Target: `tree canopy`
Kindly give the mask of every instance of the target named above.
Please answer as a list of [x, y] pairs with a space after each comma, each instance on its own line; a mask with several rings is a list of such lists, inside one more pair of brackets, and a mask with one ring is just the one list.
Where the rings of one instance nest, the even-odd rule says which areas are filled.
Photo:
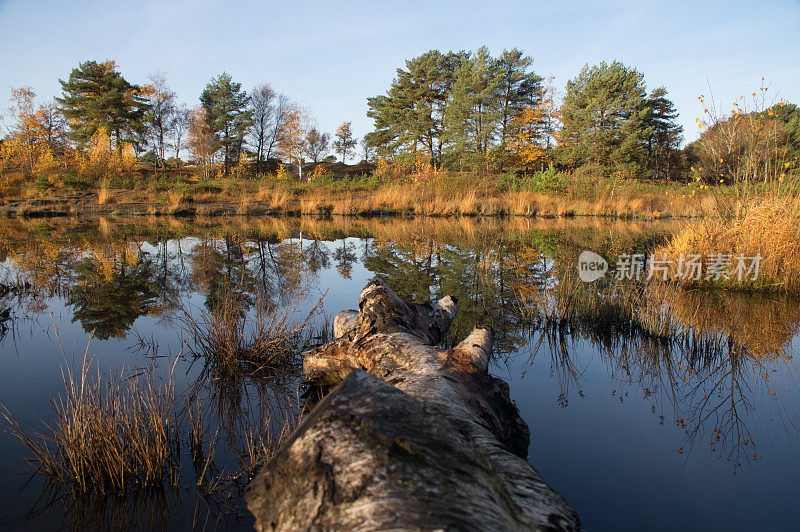
[[206, 113], [206, 119], [214, 135], [217, 148], [223, 150], [224, 174], [228, 174], [231, 166], [237, 161], [241, 150], [243, 140], [252, 122], [252, 110], [248, 108], [249, 98], [246, 91], [242, 90], [240, 83], [234, 82], [229, 74], [224, 72], [209, 82], [200, 97], [200, 102]]
[[120, 74], [114, 61], [87, 61], [74, 68], [66, 81], [60, 79], [63, 95], [55, 100], [60, 104], [61, 111], [70, 124], [70, 136], [82, 146], [102, 128], [114, 137], [117, 151], [121, 153], [124, 141], [133, 141], [136, 130], [141, 126], [144, 115], [150, 108], [144, 93], [138, 85], [131, 84]]
[[374, 119], [375, 130], [366, 136], [368, 143], [383, 153], [402, 152], [417, 154], [421, 152], [431, 166], [440, 166], [446, 162], [462, 166], [484, 161], [506, 152], [513, 128], [513, 118], [528, 106], [538, 105], [542, 98], [542, 78], [530, 70], [533, 60], [518, 49], [505, 50], [496, 59], [485, 46], [474, 52], [443, 52], [432, 50], [406, 62], [406, 69], [397, 69], [397, 75], [387, 93], [368, 99], [368, 116]]
[[561, 117], [563, 123], [561, 152], [562, 162], [576, 166], [592, 163], [603, 169], [620, 169], [630, 174], [645, 163], [645, 143], [653, 132], [648, 120], [649, 111], [643, 74], [633, 68], [626, 67], [620, 62], [615, 61], [610, 64], [604, 62], [590, 67], [585, 65], [577, 77], [567, 82]]

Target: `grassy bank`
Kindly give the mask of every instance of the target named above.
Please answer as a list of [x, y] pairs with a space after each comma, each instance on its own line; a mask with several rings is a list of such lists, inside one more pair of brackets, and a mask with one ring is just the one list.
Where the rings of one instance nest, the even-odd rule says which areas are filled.
[[275, 213], [325, 215], [369, 215], [392, 214], [435, 216], [519, 215], [524, 216], [605, 216], [646, 219], [678, 217], [696, 217], [706, 215], [711, 204], [691, 184], [663, 181], [597, 177], [580, 172], [568, 173], [550, 170], [524, 176], [511, 173], [488, 176], [465, 172], [431, 172], [401, 176], [382, 177], [376, 174], [338, 177], [324, 174], [304, 183], [290, 177], [271, 177], [259, 179], [219, 178], [204, 180], [191, 175], [170, 174], [107, 180], [94, 184], [74, 179], [55, 179], [31, 186], [18, 174], [6, 174], [0, 184], [0, 193], [7, 212], [23, 215], [44, 214], [58, 203], [60, 213], [70, 214], [84, 212], [132, 214], [194, 214], [198, 215]]
[[[800, 199], [795, 195], [781, 195], [772, 197], [752, 196], [731, 203], [728, 198], [717, 198], [723, 208], [718, 208], [719, 216], [706, 218], [696, 223], [686, 224], [672, 237], [668, 243], [653, 250], [652, 256], [659, 259], [668, 258], [670, 265], [669, 276], [685, 286], [697, 288], [800, 292]], [[679, 270], [679, 262], [688, 260], [693, 254], [702, 264], [702, 273], [699, 277], [689, 274], [688, 267], [683, 272]], [[728, 266], [720, 274], [714, 274], [714, 263]]]
[[[800, 247], [800, 176], [789, 174], [771, 183], [709, 184], [699, 179], [690, 183], [599, 177], [580, 171], [568, 173], [549, 170], [529, 175], [507, 174], [484, 176], [474, 173], [439, 171], [382, 177], [380, 173], [337, 176], [325, 173], [305, 182], [290, 177], [201, 179], [177, 174], [153, 175], [143, 180], [103, 181], [99, 187], [76, 187], [71, 181], [55, 182], [44, 190], [25, 188], [19, 176], [4, 175], [5, 212], [22, 216], [53, 215], [184, 215], [210, 219], [215, 226], [226, 216], [253, 216], [246, 221], [249, 227], [264, 214], [285, 214], [322, 219], [332, 216], [351, 217], [385, 215], [440, 217], [510, 216], [521, 219], [594, 216], [641, 220], [678, 219], [674, 237], [667, 244], [650, 250], [657, 258], [667, 257], [673, 266], [672, 279], [681, 256], [700, 255], [706, 266], [713, 255], [761, 257], [758, 279], [739, 279], [736, 275], [712, 279], [681, 279], [683, 284], [699, 287], [799, 291], [800, 285], [797, 251]], [[16, 189], [18, 196], [7, 195]]]

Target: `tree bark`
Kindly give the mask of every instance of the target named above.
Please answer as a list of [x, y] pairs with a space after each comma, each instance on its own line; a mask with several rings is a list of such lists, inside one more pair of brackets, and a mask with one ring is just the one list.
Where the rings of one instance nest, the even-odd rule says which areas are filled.
[[304, 369], [310, 383], [336, 386], [310, 413], [286, 443], [248, 486], [246, 500], [260, 530], [335, 529], [579, 530], [578, 516], [560, 495], [548, 486], [526, 459], [530, 433], [510, 397], [507, 383], [488, 374], [493, 331], [480, 325], [462, 342], [449, 350], [437, 350], [456, 313], [456, 301], [450, 295], [433, 304], [406, 305], [379, 279], [372, 279], [361, 293], [358, 311], [344, 310], [334, 320], [335, 341], [305, 354]]

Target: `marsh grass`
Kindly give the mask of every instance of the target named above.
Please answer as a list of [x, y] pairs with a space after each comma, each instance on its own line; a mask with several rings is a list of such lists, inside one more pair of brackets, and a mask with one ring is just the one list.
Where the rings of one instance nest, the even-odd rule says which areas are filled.
[[164, 378], [156, 379], [151, 368], [139, 374], [113, 376], [102, 379], [96, 363], [88, 354], [88, 348], [77, 367], [66, 364], [63, 371], [64, 393], [53, 400], [54, 421], [45, 425], [42, 432], [27, 432], [4, 405], [0, 405], [0, 420], [7, 431], [21, 441], [33, 455], [32, 464], [35, 471], [44, 475], [54, 484], [75, 495], [118, 495], [147, 488], [175, 486], [179, 476], [176, 459], [177, 445], [175, 398], [172, 373], [174, 364]]
[[754, 279], [750, 276], [733, 275], [709, 282], [678, 278], [683, 285], [705, 285], [715, 288], [720, 288], [796, 292], [800, 291], [800, 198], [788, 196], [766, 197], [755, 196], [737, 202], [733, 207], [729, 202], [725, 203], [725, 215], [686, 225], [665, 245], [655, 249], [652, 255], [660, 257], [666, 255], [673, 263], [671, 277], [678, 277], [676, 269], [679, 257], [694, 254], [702, 255], [706, 264], [714, 254], [728, 254], [736, 261], [736, 257], [760, 257], [758, 276]]
[[611, 179], [548, 171], [529, 176], [510, 174], [489, 176], [467, 172], [440, 172], [402, 174], [389, 178], [370, 175], [334, 179], [329, 177], [300, 183], [291, 179], [271, 177], [251, 180], [218, 179], [192, 184], [188, 188], [199, 213], [210, 203], [233, 203], [237, 213], [244, 214], [261, 210], [316, 215], [322, 213], [345, 216], [390, 214], [434, 216], [499, 216], [514, 215], [552, 217], [561, 216], [604, 216], [648, 219], [698, 216], [702, 214], [701, 198], [690, 196], [688, 186], [679, 183], [626, 179]]
[[327, 321], [321, 326], [315, 326], [315, 320], [321, 316], [324, 294], [304, 317], [296, 319], [298, 313], [297, 302], [279, 308], [267, 302], [261, 291], [257, 292], [253, 313], [249, 314], [243, 301], [231, 291], [225, 291], [212, 310], [202, 310], [197, 317], [192, 308], [185, 304], [181, 307], [180, 327], [189, 338], [188, 346], [190, 353], [199, 358], [204, 358], [224, 375], [234, 375], [242, 371], [252, 375], [262, 372], [296, 364], [300, 353], [314, 342], [327, 328]]
[[[305, 321], [289, 323], [289, 312], [261, 316], [247, 341], [229, 336], [215, 337], [212, 344], [223, 351], [222, 357], [249, 357], [247, 368], [271, 367], [271, 378], [236, 378], [236, 390], [231, 391], [230, 380], [208, 379], [205, 371], [182, 399], [175, 391], [175, 369], [179, 356], [159, 372], [153, 360], [148, 366], [115, 374], [101, 374], [96, 360], [90, 355], [88, 345], [82, 356], [69, 362], [58, 340], [65, 363], [62, 370], [64, 390], [52, 400], [52, 415], [37, 429], [26, 429], [4, 404], [0, 401], [0, 428], [17, 438], [30, 452], [29, 464], [34, 472], [48, 480], [35, 510], [42, 511], [60, 499], [66, 505], [64, 512], [91, 513], [93, 507], [108, 508], [108, 501], [116, 500], [123, 504], [153, 495], [181, 499], [178, 488], [186, 482], [183, 449], [188, 449], [197, 479], [189, 485], [220, 515], [240, 512], [241, 495], [247, 482], [285, 440], [299, 421], [302, 410], [288, 399], [284, 381], [293, 382], [294, 377], [281, 372], [277, 365], [296, 360], [294, 350], [313, 338], [311, 319], [317, 315], [318, 307], [314, 307]], [[209, 415], [208, 404], [216, 402], [227, 406], [217, 416]], [[241, 390], [253, 386], [259, 393], [256, 400]], [[91, 518], [105, 523], [106, 517], [99, 514]], [[222, 447], [221, 430], [229, 430]]]

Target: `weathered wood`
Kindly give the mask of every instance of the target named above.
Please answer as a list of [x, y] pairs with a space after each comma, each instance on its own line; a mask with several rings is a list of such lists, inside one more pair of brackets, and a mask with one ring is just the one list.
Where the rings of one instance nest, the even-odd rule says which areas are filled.
[[350, 529], [578, 530], [578, 516], [526, 460], [530, 432], [510, 398], [507, 383], [488, 374], [492, 333], [487, 327], [477, 327], [456, 348], [436, 350], [456, 313], [456, 301], [448, 296], [436, 303], [409, 305], [400, 300], [380, 279], [373, 279], [359, 297], [359, 311], [343, 311], [334, 322], [336, 340], [305, 355], [304, 368], [307, 378], [316, 384], [337, 385], [300, 425], [290, 439], [249, 485], [246, 498], [259, 530]]

